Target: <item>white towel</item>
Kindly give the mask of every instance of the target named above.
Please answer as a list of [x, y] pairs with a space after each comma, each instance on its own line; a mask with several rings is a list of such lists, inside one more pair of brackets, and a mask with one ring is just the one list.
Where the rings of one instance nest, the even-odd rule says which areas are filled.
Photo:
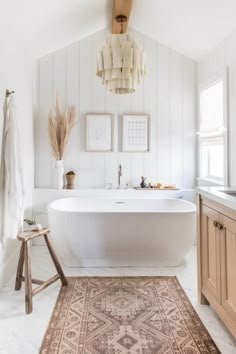
[[16, 239], [21, 226], [23, 222], [24, 206], [24, 198], [23, 175], [22, 162], [20, 138], [16, 116], [16, 109], [13, 96], [11, 95], [8, 99], [6, 98], [4, 105], [4, 129], [3, 144], [4, 182], [3, 218], [3, 228], [2, 237], [3, 241], [8, 238]]

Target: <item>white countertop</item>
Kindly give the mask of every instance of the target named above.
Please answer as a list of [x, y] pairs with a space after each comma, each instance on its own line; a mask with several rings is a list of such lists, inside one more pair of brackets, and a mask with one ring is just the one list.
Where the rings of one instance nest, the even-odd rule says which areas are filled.
[[225, 206], [234, 210], [236, 210], [236, 196], [232, 196], [224, 192], [236, 191], [236, 187], [196, 187], [196, 193], [206, 197]]

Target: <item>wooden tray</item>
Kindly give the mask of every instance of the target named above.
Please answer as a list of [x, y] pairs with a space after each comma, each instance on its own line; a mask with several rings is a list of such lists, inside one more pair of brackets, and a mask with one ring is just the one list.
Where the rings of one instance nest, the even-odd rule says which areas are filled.
[[180, 189], [176, 187], [174, 188], [148, 188], [150, 187], [145, 188], [139, 187], [135, 187], [136, 190], [152, 190], [167, 191], [178, 190]]

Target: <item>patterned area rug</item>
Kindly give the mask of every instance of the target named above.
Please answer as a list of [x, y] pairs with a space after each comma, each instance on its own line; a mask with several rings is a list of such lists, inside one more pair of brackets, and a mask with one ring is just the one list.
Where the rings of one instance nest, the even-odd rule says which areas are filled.
[[185, 294], [176, 277], [77, 277], [68, 279], [69, 283], [68, 287], [62, 287], [40, 351], [41, 354], [138, 354], [175, 354], [182, 353], [186, 354], [207, 353], [220, 353]]

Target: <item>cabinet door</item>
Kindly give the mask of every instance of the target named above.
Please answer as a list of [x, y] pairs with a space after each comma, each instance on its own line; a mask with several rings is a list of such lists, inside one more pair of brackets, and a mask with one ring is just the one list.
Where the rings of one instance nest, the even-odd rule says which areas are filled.
[[204, 205], [202, 207], [201, 239], [201, 248], [202, 274], [202, 289], [203, 293], [208, 299], [210, 301], [209, 297], [212, 296], [219, 302], [221, 297], [220, 282], [220, 232], [216, 225], [220, 220], [220, 213]]
[[219, 216], [224, 227], [222, 231], [220, 236], [221, 258], [221, 277], [222, 299], [222, 305], [225, 310], [235, 323], [236, 321], [236, 221], [229, 218], [223, 215]]

